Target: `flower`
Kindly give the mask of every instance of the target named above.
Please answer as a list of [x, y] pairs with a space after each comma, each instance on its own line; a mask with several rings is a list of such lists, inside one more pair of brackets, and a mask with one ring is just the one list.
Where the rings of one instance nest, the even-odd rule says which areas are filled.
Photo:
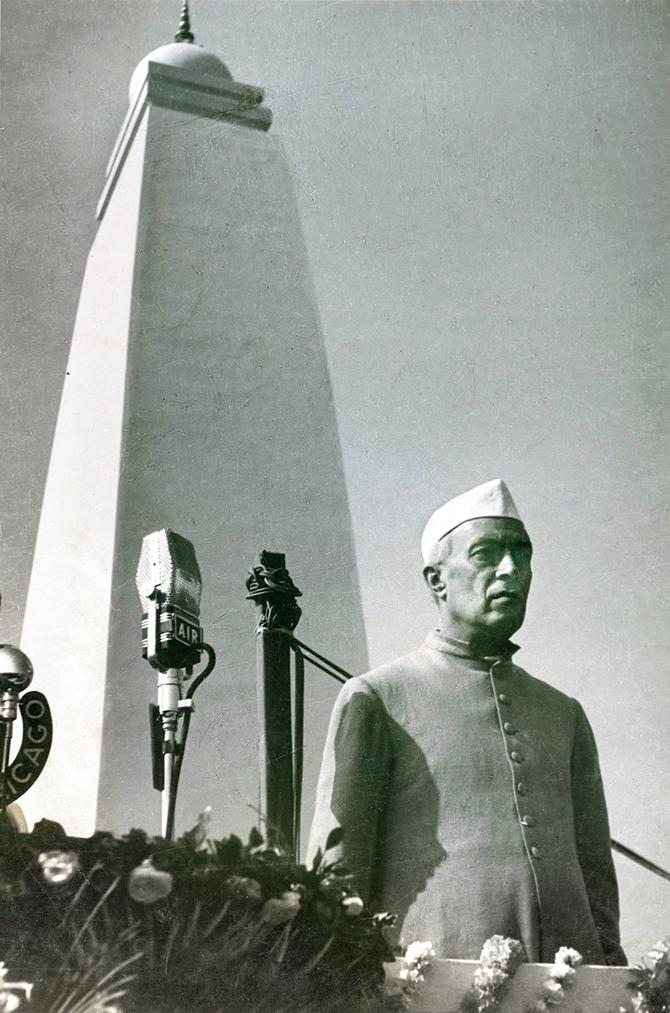
[[301, 903], [300, 895], [295, 891], [286, 891], [278, 898], [271, 898], [267, 900], [263, 906], [261, 913], [261, 918], [265, 921], [272, 925], [281, 925], [295, 917], [300, 909]]
[[576, 950], [569, 947], [561, 946], [555, 956], [555, 964], [565, 964], [571, 967], [578, 967], [582, 962], [582, 955]]
[[566, 963], [560, 963], [556, 962], [551, 968], [550, 975], [555, 981], [569, 983], [574, 977], [576, 973], [575, 968]]
[[659, 942], [649, 951], [648, 958], [654, 967], [661, 960], [665, 957], [670, 956], [670, 935]]
[[403, 961], [408, 965], [423, 963], [427, 963], [435, 957], [435, 951], [430, 941], [425, 942], [415, 941], [408, 946], [403, 957]]
[[484, 967], [480, 966], [475, 972], [473, 979], [475, 986], [483, 991], [496, 990], [502, 988], [508, 979], [508, 975], [501, 967]]
[[512, 975], [523, 961], [526, 954], [521, 943], [515, 939], [494, 935], [485, 942], [480, 955], [480, 964], [484, 966], [497, 966], [502, 968], [507, 974]]
[[364, 903], [360, 897], [356, 896], [348, 896], [342, 901], [342, 905], [345, 911], [345, 914], [349, 917], [357, 917], [364, 911]]
[[260, 884], [254, 879], [248, 877], [230, 876], [226, 882], [231, 892], [236, 898], [249, 901], [256, 903], [260, 903], [263, 898], [262, 890]]
[[463, 999], [459, 1010], [469, 1013], [482, 1013], [499, 1009], [501, 999], [509, 986], [510, 980], [526, 956], [521, 943], [515, 939], [494, 935], [485, 942], [481, 952], [479, 966], [475, 972], [472, 986]]
[[130, 873], [128, 881], [128, 892], [132, 899], [141, 904], [149, 905], [168, 896], [173, 888], [173, 877], [169, 872], [156, 869], [153, 865], [151, 858], [147, 858]]
[[76, 852], [53, 849], [41, 853], [38, 857], [38, 862], [42, 868], [44, 878], [50, 885], [60, 885], [68, 882], [79, 868], [79, 860]]
[[18, 996], [13, 993], [17, 991], [23, 991], [25, 995], [26, 1000], [30, 1001], [33, 984], [25, 982], [10, 982], [6, 981], [7, 969], [5, 963], [0, 961], [0, 1013], [12, 1013], [20, 1007], [21, 1001]]

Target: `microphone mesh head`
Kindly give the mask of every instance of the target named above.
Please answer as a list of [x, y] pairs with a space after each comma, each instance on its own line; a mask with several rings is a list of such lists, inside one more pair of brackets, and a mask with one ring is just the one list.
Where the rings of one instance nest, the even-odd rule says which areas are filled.
[[0, 647], [0, 684], [3, 688], [8, 684], [20, 693], [33, 681], [33, 670], [31, 661], [24, 652], [14, 646], [3, 644]]
[[202, 586], [201, 575], [192, 542], [169, 529], [163, 529], [144, 537], [136, 575], [136, 584], [143, 611], [148, 611], [150, 598], [158, 591], [162, 602], [199, 617]]

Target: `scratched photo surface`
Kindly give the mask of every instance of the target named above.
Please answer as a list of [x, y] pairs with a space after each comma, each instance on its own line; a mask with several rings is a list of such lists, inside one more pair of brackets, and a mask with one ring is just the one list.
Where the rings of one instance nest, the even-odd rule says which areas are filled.
[[[155, 675], [140, 655], [135, 571], [143, 534], [167, 526], [193, 540], [203, 577], [202, 625], [219, 658], [192, 722], [176, 822], [183, 831], [211, 804], [214, 834], [249, 833], [258, 804], [255, 616], [244, 581], [262, 548], [282, 553], [301, 595], [300, 637], [348, 671], [360, 673], [417, 648], [438, 618], [421, 579], [420, 535], [429, 513], [451, 496], [497, 476], [508, 482], [534, 545], [533, 584], [517, 657], [525, 670], [581, 701], [596, 734], [614, 839], [668, 868], [669, 788], [668, 462], [670, 458], [667, 339], [669, 75], [667, 55], [670, 8], [660, 2], [192, 2], [195, 41], [222, 59], [235, 81], [261, 88], [273, 123], [267, 132], [213, 121], [191, 130], [189, 115], [157, 122], [143, 152], [134, 144], [127, 200], [137, 205], [102, 250], [96, 210], [128, 104], [128, 86], [137, 63], [175, 34], [178, 0], [5, 0], [2, 4], [2, 423], [0, 641], [19, 645], [27, 632], [32, 567], [61, 396], [73, 428], [70, 496], [59, 507], [68, 533], [31, 609], [31, 630], [51, 622], [49, 646], [36, 654], [33, 688], [46, 694], [54, 710], [54, 768], [21, 800], [32, 820], [43, 815], [72, 827], [159, 831], [159, 797], [151, 788], [147, 703], [155, 699]], [[633, 963], [670, 928], [670, 885], [617, 854], [624, 949]], [[302, 828], [308, 832], [327, 722], [339, 686], [314, 669], [307, 684]], [[109, 326], [109, 348], [128, 352], [111, 379], [85, 355], [68, 363], [78, 308], [82, 319]], [[77, 771], [83, 726], [97, 763]], [[65, 601], [98, 601], [95, 619]], [[110, 557], [98, 567], [93, 549], [101, 544]]]

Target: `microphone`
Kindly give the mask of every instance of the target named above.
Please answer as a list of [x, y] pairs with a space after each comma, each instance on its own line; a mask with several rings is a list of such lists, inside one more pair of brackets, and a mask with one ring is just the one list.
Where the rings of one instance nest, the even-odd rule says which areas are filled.
[[163, 529], [144, 536], [136, 577], [136, 584], [143, 610], [142, 629], [142, 654], [154, 668], [163, 671], [173, 668], [190, 668], [200, 660], [199, 646], [202, 642], [202, 631], [199, 623], [202, 580], [193, 545], [189, 540], [169, 529]]
[[[213, 668], [214, 651], [203, 643], [202, 630], [199, 623], [202, 580], [193, 545], [189, 540], [169, 529], [162, 529], [144, 537], [136, 575], [136, 584], [143, 612], [142, 623], [142, 654], [158, 672], [157, 704], [150, 704], [153, 785], [162, 795], [162, 834], [168, 841], [173, 838], [176, 795], [190, 717], [194, 689]], [[184, 674], [189, 677], [203, 650], [210, 655], [210, 666], [198, 678], [188, 697], [182, 700], [182, 682]], [[184, 719], [181, 740], [176, 739], [180, 718]]]
[[12, 721], [17, 717], [17, 706], [19, 694], [31, 684], [33, 677], [33, 669], [31, 661], [26, 654], [16, 647], [5, 644], [0, 644], [0, 719]]
[[29, 658], [20, 649], [3, 643], [0, 647], [0, 777], [1, 781], [0, 804], [4, 803], [5, 787], [5, 779], [8, 772], [13, 721], [17, 718], [19, 698], [19, 694], [29, 686], [33, 678], [33, 668]]

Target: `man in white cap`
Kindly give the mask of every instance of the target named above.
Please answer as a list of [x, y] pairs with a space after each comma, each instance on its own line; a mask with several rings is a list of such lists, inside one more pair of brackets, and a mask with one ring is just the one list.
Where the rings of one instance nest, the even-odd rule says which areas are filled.
[[506, 484], [494, 479], [446, 503], [430, 517], [422, 537], [424, 577], [439, 610], [439, 626], [415, 652], [345, 684], [332, 714], [319, 783], [309, 852], [324, 847], [331, 830], [341, 827], [341, 842], [327, 853], [328, 860], [341, 859], [353, 874], [361, 894], [374, 910], [395, 912], [402, 940], [431, 939], [439, 956], [476, 960], [484, 941], [495, 933], [521, 940], [530, 961], [551, 961], [561, 945], [578, 948], [587, 964], [625, 964], [619, 941], [617, 890], [606, 807], [595, 744], [587, 718], [578, 702], [525, 672], [511, 661], [517, 647], [508, 640], [522, 625], [531, 579], [531, 543]]

